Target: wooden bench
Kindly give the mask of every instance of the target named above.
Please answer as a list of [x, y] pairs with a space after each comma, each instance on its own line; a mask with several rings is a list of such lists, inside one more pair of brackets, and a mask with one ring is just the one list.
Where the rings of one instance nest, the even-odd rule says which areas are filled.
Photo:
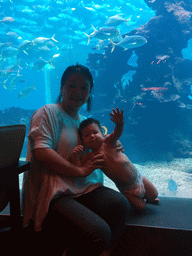
[[111, 256], [119, 255], [145, 256], [143, 255], [152, 256], [192, 256], [192, 199], [178, 198], [163, 197], [159, 197], [160, 201], [158, 205], [154, 205], [148, 204], [145, 211], [140, 214], [136, 214], [132, 209], [127, 217], [127, 224], [124, 233], [119, 242], [115, 250]]

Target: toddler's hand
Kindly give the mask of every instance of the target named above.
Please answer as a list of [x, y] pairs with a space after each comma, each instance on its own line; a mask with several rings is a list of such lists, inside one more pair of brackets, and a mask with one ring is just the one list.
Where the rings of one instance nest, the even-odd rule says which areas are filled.
[[123, 108], [121, 112], [119, 110], [117, 106], [115, 111], [115, 109], [112, 109], [112, 112], [114, 113], [110, 113], [110, 116], [113, 117], [109, 119], [111, 120], [116, 124], [124, 124], [124, 123]]
[[72, 154], [79, 155], [80, 155], [80, 152], [82, 154], [84, 147], [81, 145], [76, 146], [73, 150], [72, 153]]
[[80, 158], [81, 158], [83, 154], [83, 149], [85, 148], [81, 145], [77, 145], [79, 146], [76, 146], [73, 150], [71, 155], [69, 159], [70, 161], [71, 162], [76, 165], [79, 166], [80, 164]]

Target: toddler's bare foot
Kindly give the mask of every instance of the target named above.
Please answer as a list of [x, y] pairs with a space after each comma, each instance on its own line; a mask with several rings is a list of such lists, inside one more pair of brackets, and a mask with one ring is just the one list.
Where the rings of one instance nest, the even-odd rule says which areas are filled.
[[99, 255], [102, 256], [110, 256], [111, 252], [111, 250], [107, 250], [105, 251], [101, 254]]
[[158, 204], [160, 200], [157, 198], [155, 199], [148, 199], [147, 198], [146, 203], [154, 204]]

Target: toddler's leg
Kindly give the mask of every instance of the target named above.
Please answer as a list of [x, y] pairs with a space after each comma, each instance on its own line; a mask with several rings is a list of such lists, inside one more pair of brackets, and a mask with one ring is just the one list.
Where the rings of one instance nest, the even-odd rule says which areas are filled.
[[128, 200], [131, 206], [136, 209], [140, 211], [143, 211], [145, 208], [146, 203], [146, 199], [136, 197], [136, 196], [131, 195], [127, 193], [123, 193]]
[[155, 186], [144, 176], [143, 177], [143, 181], [146, 193], [145, 192], [145, 197], [147, 201], [147, 203], [155, 203], [159, 202], [159, 199], [157, 199], [158, 193], [158, 192]]

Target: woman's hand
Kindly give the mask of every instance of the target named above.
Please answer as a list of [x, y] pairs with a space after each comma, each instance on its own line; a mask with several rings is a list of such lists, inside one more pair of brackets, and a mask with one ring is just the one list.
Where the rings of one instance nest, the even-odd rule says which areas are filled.
[[80, 167], [81, 169], [82, 176], [86, 177], [87, 176], [91, 174], [95, 169], [103, 168], [104, 167], [105, 159], [103, 154], [92, 154], [88, 160], [83, 164], [84, 165]]

